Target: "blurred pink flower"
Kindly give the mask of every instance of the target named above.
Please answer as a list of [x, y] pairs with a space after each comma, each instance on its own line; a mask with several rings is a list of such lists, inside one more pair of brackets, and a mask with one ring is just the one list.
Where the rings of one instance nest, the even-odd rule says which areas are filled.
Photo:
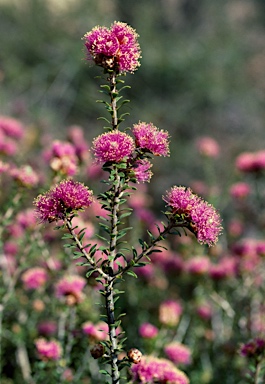
[[230, 194], [233, 198], [238, 199], [243, 199], [250, 195], [251, 189], [251, 188], [249, 184], [245, 182], [240, 182], [233, 184], [230, 188]]
[[169, 136], [168, 131], [160, 130], [155, 126], [151, 123], [139, 122], [138, 124], [134, 124], [132, 130], [133, 135], [134, 134], [135, 138], [136, 146], [151, 153], [156, 156], [169, 156]]
[[246, 172], [257, 172], [265, 169], [265, 150], [259, 150], [261, 151], [253, 152], [244, 152], [239, 155], [236, 159], [235, 163], [236, 167], [239, 171]]
[[152, 323], [144, 322], [146, 323], [142, 323], [139, 328], [139, 332], [140, 336], [147, 339], [151, 339], [155, 338], [158, 334], [159, 331], [158, 328], [151, 324]]
[[152, 384], [157, 382], [161, 383], [176, 384], [189, 384], [189, 380], [185, 373], [180, 370], [170, 361], [166, 359], [156, 357], [146, 355], [148, 356], [143, 356], [141, 360], [138, 364], [134, 364], [131, 368], [132, 373], [133, 377], [133, 383], [139, 383], [144, 384], [148, 383]]
[[14, 168], [16, 167], [10, 169], [10, 173], [11, 177], [21, 185], [25, 187], [31, 188], [36, 186], [39, 182], [39, 177], [37, 173], [33, 170], [31, 166], [27, 165], [25, 165], [18, 168]]
[[235, 277], [237, 273], [238, 269], [238, 265], [237, 261], [234, 257], [230, 256], [226, 256], [222, 258], [221, 259], [216, 265], [212, 263], [209, 270], [209, 274], [212, 279], [217, 280], [227, 278]]
[[48, 276], [47, 272], [44, 268], [38, 267], [34, 267], [29, 269], [22, 274], [21, 279], [24, 285], [25, 289], [37, 289], [43, 286], [47, 282]]
[[92, 149], [97, 161], [102, 163], [109, 162], [114, 162], [118, 163], [126, 157], [131, 156], [135, 148], [133, 140], [130, 136], [123, 132], [116, 130], [115, 131], [107, 132], [97, 137], [93, 140], [93, 144]]
[[197, 257], [193, 257], [186, 262], [185, 266], [185, 270], [189, 273], [195, 275], [203, 275], [209, 272], [210, 265], [210, 261], [208, 257], [206, 256], [195, 256]]
[[[109, 336], [108, 333], [108, 324], [103, 321], [101, 321], [95, 324], [90, 321], [86, 321], [88, 322], [83, 323], [82, 327], [83, 333], [89, 336], [96, 341], [100, 341], [107, 340]], [[120, 327], [116, 328], [116, 336], [118, 336], [122, 331]]]
[[187, 365], [191, 363], [191, 352], [189, 347], [178, 342], [171, 342], [164, 347], [164, 351], [167, 357], [174, 363], [178, 365], [180, 364], [185, 365]]
[[80, 276], [76, 275], [69, 275], [61, 278], [55, 285], [55, 296], [58, 298], [65, 298], [67, 303], [67, 304], [72, 305], [79, 303], [84, 299], [84, 295], [82, 291], [86, 284], [86, 279]]
[[72, 143], [57, 140], [52, 143], [50, 150], [45, 151], [43, 155], [45, 160], [49, 162], [51, 168], [56, 172], [58, 172], [65, 176], [72, 176], [77, 173], [78, 165], [78, 159], [75, 148]]
[[45, 320], [47, 321], [42, 321], [42, 322], [38, 324], [37, 329], [38, 329], [38, 333], [43, 336], [48, 337], [55, 334], [57, 330], [57, 326], [56, 322], [49, 320]]
[[197, 306], [196, 311], [199, 317], [204, 320], [207, 320], [211, 319], [213, 312], [212, 306], [208, 303], [206, 302], [202, 302], [204, 303], [201, 303]]
[[7, 116], [2, 116], [4, 115], [0, 116], [0, 132], [4, 133], [6, 136], [11, 137], [17, 139], [21, 139], [24, 133], [25, 129], [24, 125], [18, 120], [14, 118]]
[[159, 307], [159, 319], [160, 323], [165, 325], [168, 326], [175, 326], [179, 323], [180, 317], [183, 311], [182, 306], [179, 301], [171, 300], [167, 300], [163, 302], [162, 302]]
[[200, 154], [206, 157], [215, 158], [219, 157], [220, 149], [218, 142], [214, 139], [210, 137], [202, 137], [198, 139], [196, 143], [196, 146]]
[[54, 340], [49, 341], [43, 338], [40, 338], [35, 341], [35, 343], [39, 357], [43, 360], [59, 360], [62, 355], [62, 349], [58, 341]]

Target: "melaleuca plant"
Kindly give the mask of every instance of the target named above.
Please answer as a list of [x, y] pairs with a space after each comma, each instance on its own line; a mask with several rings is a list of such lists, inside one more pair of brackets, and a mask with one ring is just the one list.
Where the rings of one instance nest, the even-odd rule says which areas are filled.
[[[92, 191], [83, 184], [68, 178], [54, 186], [47, 192], [37, 197], [34, 202], [37, 215], [41, 222], [57, 222], [56, 229], [63, 229], [69, 231], [62, 237], [69, 242], [64, 245], [69, 248], [74, 258], [82, 260], [77, 264], [87, 268], [86, 278], [95, 278], [101, 287], [99, 291], [103, 298], [105, 310], [101, 318], [107, 323], [109, 339], [95, 346], [91, 351], [92, 357], [101, 359], [110, 369], [102, 370], [102, 374], [109, 376], [107, 383], [118, 384], [121, 379], [121, 370], [127, 365], [141, 362], [141, 352], [134, 348], [124, 354], [124, 346], [125, 336], [116, 334], [122, 318], [115, 315], [115, 304], [120, 296], [119, 283], [129, 274], [135, 276], [134, 268], [142, 266], [151, 261], [153, 252], [159, 252], [164, 248], [161, 242], [170, 234], [177, 234], [180, 228], [186, 228], [195, 234], [199, 243], [211, 245], [215, 244], [221, 231], [221, 223], [219, 215], [214, 208], [191, 191], [191, 189], [175, 185], [163, 198], [167, 206], [165, 213], [166, 222], [157, 227], [158, 231], [156, 235], [148, 231], [149, 241], [140, 240], [140, 250], [137, 244], [127, 244], [127, 234], [132, 228], [125, 227], [126, 218], [133, 212], [126, 204], [127, 199], [134, 191], [138, 183], [149, 182], [152, 176], [151, 168], [153, 156], [169, 156], [169, 135], [167, 131], [161, 130], [151, 123], [139, 122], [129, 129], [122, 130], [121, 126], [127, 114], [122, 112], [122, 106], [129, 101], [123, 99], [122, 91], [126, 88], [124, 78], [125, 73], [134, 73], [139, 67], [141, 54], [137, 33], [125, 23], [115, 22], [110, 29], [98, 26], [94, 28], [83, 37], [88, 60], [101, 67], [103, 71], [102, 77], [107, 84], [101, 85], [101, 91], [105, 100], [101, 100], [111, 118], [102, 118], [107, 124], [105, 131], [93, 140], [92, 150], [96, 162], [100, 164], [108, 176], [104, 181], [106, 190], [97, 196], [102, 208], [108, 214], [98, 217], [99, 229], [98, 238], [101, 245], [84, 243], [85, 229], [73, 225], [73, 218], [82, 210], [92, 205], [95, 198]], [[185, 374], [179, 371], [180, 379], [174, 382], [188, 383], [189, 381]], [[102, 254], [100, 258], [94, 256], [98, 253]]]

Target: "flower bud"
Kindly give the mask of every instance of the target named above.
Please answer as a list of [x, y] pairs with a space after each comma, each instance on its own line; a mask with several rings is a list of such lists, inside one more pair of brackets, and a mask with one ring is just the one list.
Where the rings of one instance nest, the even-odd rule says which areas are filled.
[[103, 356], [104, 352], [104, 346], [101, 344], [97, 344], [93, 346], [90, 350], [91, 356], [95, 359], [97, 359]]
[[140, 362], [142, 357], [142, 353], [137, 349], [135, 348], [131, 348], [128, 352], [127, 354], [129, 361], [135, 364], [141, 363]]

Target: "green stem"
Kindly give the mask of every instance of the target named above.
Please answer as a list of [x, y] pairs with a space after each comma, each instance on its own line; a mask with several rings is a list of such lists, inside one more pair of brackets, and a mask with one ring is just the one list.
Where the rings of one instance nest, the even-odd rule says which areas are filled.
[[72, 217], [68, 217], [65, 222], [68, 230], [69, 232], [72, 236], [74, 240], [76, 245], [79, 250], [88, 261], [94, 269], [96, 273], [97, 271], [103, 278], [107, 279], [108, 277], [108, 275], [99, 267], [97, 267], [95, 262], [83, 246], [77, 235], [74, 230], [72, 226]]

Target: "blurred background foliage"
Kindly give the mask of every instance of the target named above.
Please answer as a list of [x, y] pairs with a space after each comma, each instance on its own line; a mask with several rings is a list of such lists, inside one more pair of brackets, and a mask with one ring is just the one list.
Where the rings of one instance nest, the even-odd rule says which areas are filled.
[[171, 136], [171, 157], [155, 163], [154, 172], [156, 176], [151, 184], [152, 193], [159, 195], [172, 184], [189, 184], [194, 178], [204, 179], [203, 167], [197, 155], [194, 144], [197, 137], [210, 136], [217, 139], [222, 148], [222, 158], [215, 165], [215, 173], [223, 182], [224, 193], [230, 181], [235, 156], [242, 150], [259, 150], [264, 144], [265, 34], [265, 8], [263, 0], [140, 0], [132, 2], [128, 0], [0, 0], [0, 37], [1, 41], [0, 60], [0, 113], [20, 118], [31, 126], [33, 132], [55, 133], [56, 138], [64, 137], [67, 125], [76, 124], [83, 126], [90, 140], [102, 130], [102, 123], [96, 119], [102, 114], [102, 105], [94, 103], [99, 97], [99, 83], [94, 77], [100, 74], [100, 69], [85, 61], [81, 37], [96, 25], [109, 25], [116, 20], [129, 23], [139, 33], [142, 52], [141, 66], [135, 75], [127, 75], [126, 82], [133, 87], [125, 92], [131, 103], [126, 108], [131, 114], [125, 123], [129, 126], [139, 121], [152, 122], [161, 129], [168, 130]]

